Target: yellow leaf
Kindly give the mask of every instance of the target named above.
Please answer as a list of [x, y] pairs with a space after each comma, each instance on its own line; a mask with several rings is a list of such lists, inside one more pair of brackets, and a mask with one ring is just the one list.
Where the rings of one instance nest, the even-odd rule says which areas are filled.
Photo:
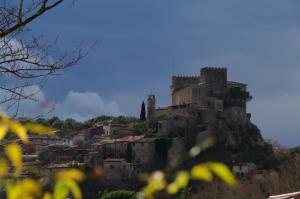
[[191, 173], [192, 178], [199, 180], [210, 181], [212, 181], [213, 177], [213, 176], [207, 167], [203, 165], [197, 165], [192, 168]]
[[175, 184], [180, 188], [185, 188], [188, 184], [189, 180], [189, 176], [190, 177], [188, 172], [186, 171], [182, 171], [178, 173], [176, 178], [175, 180]]
[[46, 192], [43, 197], [42, 199], [52, 199], [52, 195], [48, 192]]
[[189, 152], [190, 157], [194, 157], [200, 154], [201, 152], [214, 145], [215, 141], [214, 137], [212, 136], [209, 137], [199, 144], [191, 148]]
[[21, 194], [22, 192], [22, 188], [20, 183], [18, 182], [8, 182], [6, 185], [6, 191], [7, 199], [20, 199]]
[[23, 126], [23, 125], [18, 122], [14, 121], [13, 120], [10, 124], [10, 128], [13, 132], [17, 134], [20, 139], [25, 143], [28, 143], [29, 142], [28, 139], [27, 131], [26, 130]]
[[81, 191], [79, 187], [74, 180], [58, 180], [55, 185], [54, 192], [54, 194], [53, 199], [65, 199], [69, 194], [71, 192], [75, 199], [81, 199], [82, 197]]
[[7, 163], [4, 159], [0, 159], [0, 177], [6, 176], [7, 175], [8, 167]]
[[41, 185], [36, 181], [31, 179], [25, 179], [21, 182], [22, 192], [22, 197], [25, 198], [35, 198], [40, 197], [42, 189]]
[[17, 144], [10, 144], [5, 146], [5, 152], [7, 156], [10, 160], [15, 168], [15, 174], [18, 175], [22, 172], [22, 152], [21, 147]]
[[85, 175], [80, 171], [77, 169], [67, 169], [69, 170], [64, 170], [57, 173], [56, 175], [56, 179], [61, 180], [68, 180], [83, 181], [85, 179]]
[[208, 163], [206, 163], [206, 164], [211, 171], [222, 180], [226, 183], [231, 186], [235, 186], [237, 185], [237, 181], [236, 179], [226, 165], [222, 164], [223, 163], [210, 162]]
[[172, 195], [176, 194], [179, 190], [179, 188], [176, 183], [172, 183], [170, 184], [169, 184], [167, 188], [167, 192]]
[[68, 187], [75, 199], [81, 199], [82, 197], [81, 191], [78, 185], [72, 180], [68, 180], [67, 182], [66, 180], [66, 183]]
[[5, 124], [1, 124], [0, 129], [0, 142], [6, 135], [8, 130], [8, 126]]
[[68, 196], [69, 192], [69, 190], [64, 180], [60, 180], [56, 182], [54, 188], [53, 199], [64, 199]]
[[147, 186], [143, 189], [143, 193], [145, 194], [146, 198], [152, 198], [153, 194], [157, 191], [159, 191], [165, 188], [167, 184], [166, 182], [164, 173], [161, 171], [156, 171], [149, 177]]
[[46, 135], [54, 134], [56, 130], [52, 128], [44, 126], [44, 125], [35, 124], [31, 123], [27, 123], [25, 126], [27, 130], [28, 130], [35, 133], [40, 134], [48, 134]]

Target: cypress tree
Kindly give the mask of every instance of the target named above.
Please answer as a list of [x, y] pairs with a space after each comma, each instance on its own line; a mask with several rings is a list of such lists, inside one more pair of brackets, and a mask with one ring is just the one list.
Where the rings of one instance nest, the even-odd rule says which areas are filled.
[[143, 100], [141, 107], [140, 118], [140, 120], [145, 121], [146, 119], [146, 115], [145, 104]]
[[128, 162], [132, 162], [133, 158], [133, 153], [132, 144], [130, 141], [127, 145], [126, 152], [126, 159]]

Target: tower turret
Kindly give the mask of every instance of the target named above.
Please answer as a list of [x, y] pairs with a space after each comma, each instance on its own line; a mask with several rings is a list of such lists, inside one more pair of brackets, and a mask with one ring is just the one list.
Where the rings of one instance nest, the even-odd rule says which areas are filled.
[[206, 89], [207, 95], [211, 96], [222, 97], [226, 91], [227, 89], [227, 69], [225, 68], [219, 68], [207, 67], [201, 69], [201, 82], [205, 85]]
[[147, 101], [147, 120], [151, 120], [154, 119], [155, 110], [156, 106], [156, 102], [155, 95], [149, 95]]

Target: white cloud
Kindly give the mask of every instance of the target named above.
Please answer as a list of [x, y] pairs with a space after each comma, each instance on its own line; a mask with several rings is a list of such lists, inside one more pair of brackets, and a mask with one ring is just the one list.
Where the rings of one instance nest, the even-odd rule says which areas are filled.
[[119, 106], [116, 102], [112, 101], [107, 101], [100, 97], [98, 93], [94, 92], [80, 92], [70, 91], [64, 100], [64, 101], [58, 103], [54, 112], [54, 114], [59, 116], [64, 119], [69, 118], [73, 118], [81, 121], [95, 117], [101, 115], [110, 115], [114, 116], [122, 114], [120, 110]]
[[[54, 103], [47, 100], [44, 93], [40, 90], [39, 86], [35, 85], [36, 86], [25, 87], [24, 91], [25, 94], [35, 94], [35, 101], [29, 100], [21, 100], [18, 113], [19, 116], [24, 116], [35, 117], [40, 115], [44, 115], [48, 113], [50, 109], [54, 107], [54, 110], [47, 117], [57, 116], [63, 119], [70, 118], [80, 121], [84, 121], [91, 118], [96, 117], [100, 115], [104, 115], [115, 116], [122, 115], [122, 113], [117, 102], [104, 100], [98, 93], [94, 92], [80, 92], [70, 91], [67, 95], [64, 100]], [[7, 111], [5, 105], [0, 105], [0, 111]], [[11, 115], [15, 114], [15, 109], [12, 109], [7, 112]], [[0, 93], [2, 96], [6, 94], [2, 90]], [[46, 104], [48, 106], [43, 106]]]

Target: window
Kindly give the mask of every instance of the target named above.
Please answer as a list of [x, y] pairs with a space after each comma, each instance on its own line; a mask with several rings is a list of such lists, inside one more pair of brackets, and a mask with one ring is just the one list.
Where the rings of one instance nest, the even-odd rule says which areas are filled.
[[114, 165], [110, 165], [110, 169], [114, 169]]

